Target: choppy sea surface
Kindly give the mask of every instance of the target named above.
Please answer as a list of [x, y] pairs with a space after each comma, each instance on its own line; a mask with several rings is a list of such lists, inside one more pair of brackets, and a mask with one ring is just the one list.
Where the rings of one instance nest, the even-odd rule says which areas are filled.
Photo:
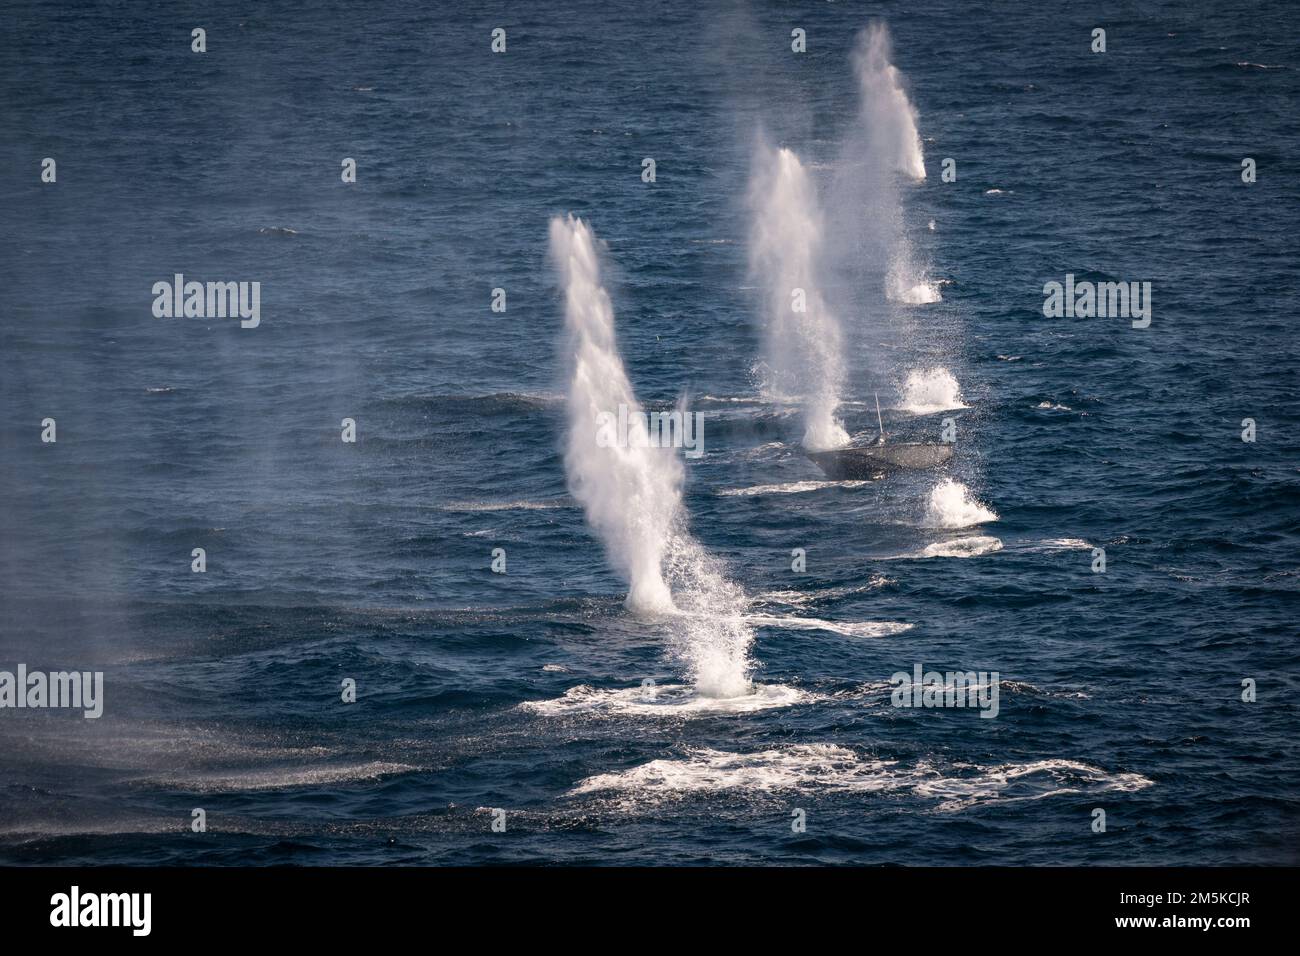
[[[0, 204], [0, 669], [103, 670], [104, 715], [0, 709], [0, 861], [12, 863], [251, 864], [744, 864], [1295, 864], [1299, 859], [1300, 404], [1296, 190], [1300, 87], [1294, 4], [1123, 3], [1099, 16], [1073, 6], [925, 4], [616, 4], [550, 1], [539, 4], [256, 5], [237, 15], [201, 4], [12, 5], [0, 47]], [[877, 392], [891, 435], [932, 439], [950, 415], [960, 435], [948, 469], [837, 485], [800, 452], [797, 420], [756, 385], [762, 338], [744, 201], [757, 129], [798, 151], [823, 186], [844, 169], [841, 145], [858, 112], [850, 55], [859, 29], [883, 18], [918, 118], [929, 176], [903, 195], [907, 232], [943, 294], [924, 306], [863, 300], [843, 321], [849, 393], [841, 415], [859, 441], [875, 436]], [[546, 253], [548, 218], [574, 212], [603, 239], [623, 358], [640, 399], [662, 409], [681, 396], [706, 415], [704, 456], [685, 465], [690, 528], [752, 600], [756, 694], [714, 703], [692, 696], [657, 627], [623, 610], [625, 589], [565, 485], [562, 302]], [[153, 317], [151, 286], [174, 276], [261, 281], [261, 324]], [[890, 674], [929, 669], [999, 672], [1000, 713], [892, 707]], [[1151, 281], [1153, 321], [1043, 317], [1043, 282]], [[900, 399], [907, 370], [941, 366], [960, 382], [962, 408], [926, 411]], [[948, 528], [927, 513], [934, 485], [951, 476], [994, 518]], [[1107, 29], [1107, 53], [1089, 52], [1092, 28]], [[57, 159], [57, 183], [40, 182], [41, 158]], [[207, 29], [207, 53], [190, 52], [193, 27]], [[807, 53], [790, 52], [792, 28], [807, 30]], [[357, 183], [341, 183], [342, 158], [357, 160]], [[958, 181], [941, 181], [942, 158], [957, 158]], [[42, 419], [57, 420], [57, 443], [41, 442]], [[496, 26], [507, 29], [507, 53], [490, 52]], [[342, 418], [357, 422], [356, 444], [340, 441]], [[1242, 183], [1242, 158], [1256, 160], [1258, 181]]]

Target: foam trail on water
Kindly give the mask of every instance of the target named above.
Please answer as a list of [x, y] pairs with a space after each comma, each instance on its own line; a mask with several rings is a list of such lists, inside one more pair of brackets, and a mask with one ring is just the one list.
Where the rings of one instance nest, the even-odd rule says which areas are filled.
[[823, 225], [816, 190], [798, 155], [786, 148], [774, 148], [761, 140], [756, 149], [749, 193], [752, 220], [751, 243], [751, 269], [764, 289], [766, 302], [765, 362], [769, 380], [764, 385], [769, 395], [799, 396], [805, 426], [804, 447], [824, 449], [847, 444], [849, 435], [835, 417], [845, 377], [839, 324], [821, 295], [817, 261], [823, 238]]
[[675, 656], [686, 665], [689, 678], [700, 695], [713, 698], [730, 698], [756, 693], [749, 676], [753, 666], [748, 654], [756, 633], [746, 614], [751, 602], [741, 587], [727, 578], [721, 564], [679, 526], [668, 541], [666, 571], [680, 615], [672, 623], [670, 638]]
[[998, 520], [997, 514], [973, 498], [965, 485], [952, 479], [944, 479], [932, 489], [925, 517], [925, 526], [936, 528], [963, 528]]
[[[587, 519], [603, 540], [611, 563], [628, 582], [627, 607], [640, 613], [663, 613], [673, 610], [673, 602], [661, 569], [667, 540], [681, 503], [682, 467], [670, 450], [650, 447], [646, 427], [616, 344], [612, 303], [600, 283], [599, 262], [593, 234], [582, 220], [553, 218], [550, 225], [550, 248], [566, 290], [565, 315], [573, 371], [567, 398], [569, 429], [565, 458], [570, 493], [583, 505]], [[629, 447], [600, 447], [597, 442], [601, 413], [617, 415], [620, 404], [628, 408]]]
[[[565, 290], [565, 322], [572, 361], [567, 403], [569, 427], [565, 456], [569, 488], [604, 544], [609, 560], [628, 584], [627, 607], [638, 614], [666, 617], [671, 651], [684, 664], [699, 694], [712, 697], [732, 697], [751, 693], [749, 649], [755, 633], [743, 616], [750, 602], [740, 587], [727, 579], [720, 565], [688, 534], [682, 500], [683, 468], [671, 449], [650, 447], [645, 423], [617, 347], [612, 304], [601, 282], [596, 240], [587, 223], [571, 216], [550, 221], [550, 249]], [[627, 447], [599, 441], [602, 413], [617, 415], [620, 404], [627, 406], [629, 427]]]

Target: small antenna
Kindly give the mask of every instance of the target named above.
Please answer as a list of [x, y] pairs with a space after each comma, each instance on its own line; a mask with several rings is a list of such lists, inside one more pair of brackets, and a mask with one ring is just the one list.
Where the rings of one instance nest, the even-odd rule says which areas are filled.
[[878, 392], [875, 392], [875, 399], [878, 417], [879, 433], [879, 443], [883, 445], [884, 441], [883, 420], [881, 416], [879, 403]]

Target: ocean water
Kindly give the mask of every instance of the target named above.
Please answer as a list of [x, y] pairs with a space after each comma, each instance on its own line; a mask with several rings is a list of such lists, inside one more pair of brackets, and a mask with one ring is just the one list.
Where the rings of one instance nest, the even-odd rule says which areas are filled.
[[[0, 862], [13, 863], [256, 864], [1275, 864], [1300, 862], [1297, 732], [1300, 486], [1296, 160], [1300, 137], [1296, 7], [1287, 4], [1121, 3], [1101, 16], [1068, 6], [859, 3], [618, 5], [551, 0], [536, 4], [257, 4], [237, 13], [200, 4], [11, 5], [0, 49], [0, 206], [0, 668], [103, 670], [105, 713], [0, 709]], [[596, 231], [623, 361], [639, 401], [705, 413], [705, 455], [683, 461], [688, 528], [746, 599], [755, 692], [726, 700], [694, 693], [663, 622], [627, 612], [623, 581], [566, 483], [564, 295], [547, 254], [549, 220], [572, 212]], [[802, 453], [798, 410], [764, 391], [763, 277], [751, 272], [748, 189], [758, 137], [797, 152], [826, 208], [827, 289], [843, 333], [840, 420], [859, 442], [875, 438], [877, 393], [891, 439], [935, 440], [948, 416], [958, 435], [950, 466], [865, 482], [830, 483]], [[887, 298], [854, 196], [858, 32], [883, 20], [924, 149], [926, 179], [898, 184], [898, 230], [927, 279], [919, 295]], [[261, 323], [153, 317], [151, 286], [173, 277], [261, 281]], [[889, 675], [924, 669], [999, 672], [999, 714], [891, 706]], [[1043, 283], [1076, 279], [1151, 282], [1152, 320], [1043, 317]], [[1107, 52], [1089, 52], [1093, 27], [1107, 29]], [[190, 52], [194, 26], [207, 29], [207, 53]], [[807, 30], [807, 53], [790, 52], [792, 28]], [[57, 159], [57, 182], [40, 182], [42, 158]], [[356, 158], [357, 182], [341, 182], [342, 158]], [[41, 442], [42, 419], [57, 420], [57, 443]], [[191, 572], [191, 549], [206, 549], [207, 572]]]

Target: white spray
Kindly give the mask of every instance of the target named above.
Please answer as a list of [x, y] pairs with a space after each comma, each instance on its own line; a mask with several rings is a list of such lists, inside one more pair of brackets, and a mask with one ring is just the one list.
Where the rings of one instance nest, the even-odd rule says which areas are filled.
[[927, 505], [924, 523], [927, 527], [952, 529], [969, 527], [998, 520], [997, 514], [972, 496], [968, 488], [960, 482], [948, 478], [940, 481], [933, 488]]
[[630, 427], [645, 430], [639, 406], [615, 342], [613, 306], [601, 282], [595, 238], [587, 224], [571, 216], [550, 221], [550, 249], [566, 291], [565, 318], [572, 363], [567, 402], [569, 425], [565, 461], [570, 491], [583, 506], [587, 519], [603, 541], [611, 564], [628, 583], [627, 608], [643, 616], [663, 616], [669, 628], [671, 648], [702, 696], [731, 697], [751, 693], [749, 649], [755, 634], [743, 616], [749, 601], [741, 588], [726, 578], [719, 564], [688, 534], [682, 500], [683, 469], [672, 449], [648, 447], [648, 436], [630, 434], [627, 448], [597, 442], [600, 413], [628, 407]]
[[962, 399], [958, 382], [954, 375], [943, 366], [909, 370], [901, 391], [900, 409], [916, 414], [930, 414], [935, 412], [969, 408]]
[[835, 416], [845, 378], [839, 325], [822, 297], [817, 262], [824, 230], [815, 187], [795, 152], [785, 148], [775, 149], [760, 140], [756, 150], [749, 193], [752, 220], [751, 243], [751, 270], [764, 288], [766, 317], [765, 358], [769, 379], [764, 385], [768, 394], [800, 397], [805, 431], [802, 444], [809, 448], [832, 448], [848, 443], [848, 435]]

